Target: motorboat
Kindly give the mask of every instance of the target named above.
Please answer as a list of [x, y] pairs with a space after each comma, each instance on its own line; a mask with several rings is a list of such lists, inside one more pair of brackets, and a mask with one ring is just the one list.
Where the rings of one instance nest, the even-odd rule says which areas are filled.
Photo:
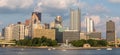
[[112, 50], [112, 48], [108, 48], [105, 50]]

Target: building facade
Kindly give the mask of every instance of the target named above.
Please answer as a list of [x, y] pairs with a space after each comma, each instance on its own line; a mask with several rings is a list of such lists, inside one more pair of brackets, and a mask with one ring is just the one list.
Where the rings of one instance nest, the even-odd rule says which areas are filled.
[[14, 35], [12, 34], [13, 30], [12, 32], [14, 24], [10, 24], [12, 25], [8, 25], [8, 26], [4, 28], [4, 37], [6, 38], [3, 38], [7, 41], [13, 40], [12, 36]]
[[81, 31], [80, 36], [80, 40], [83, 40], [81, 39], [86, 40], [87, 38], [86, 33], [82, 33]]
[[31, 37], [33, 37], [34, 29], [37, 28], [41, 28], [42, 30], [42, 27], [40, 23], [41, 21], [41, 13], [37, 12], [33, 12], [30, 20], [29, 31], [29, 37], [33, 38]]
[[115, 42], [115, 23], [111, 20], [109, 20], [106, 24], [106, 40], [109, 42]]
[[87, 17], [86, 20], [86, 27], [87, 33], [94, 32], [94, 23], [92, 19]]
[[61, 16], [57, 16], [55, 20], [55, 28], [62, 28], [62, 17]]
[[55, 29], [34, 29], [33, 37], [31, 38], [38, 38], [45, 37], [49, 39], [55, 40]]
[[32, 15], [36, 15], [36, 16], [41, 23], [42, 18], [41, 20], [42, 15], [41, 12], [32, 12]]
[[101, 40], [101, 32], [92, 32], [87, 35], [88, 37], [88, 39], [100, 40]]
[[13, 41], [15, 39], [16, 40], [20, 40], [24, 39], [25, 35], [24, 30], [25, 32], [25, 25], [20, 22], [18, 22], [18, 23], [14, 25], [13, 30]]
[[66, 40], [68, 40], [68, 42], [75, 40], [80, 40], [80, 35], [79, 31], [76, 31], [70, 30], [68, 31], [64, 31], [63, 34], [63, 42], [65, 43]]
[[80, 10], [78, 9], [79, 10], [75, 10], [71, 9], [70, 12], [70, 30], [75, 30], [80, 31], [81, 24], [80, 19]]

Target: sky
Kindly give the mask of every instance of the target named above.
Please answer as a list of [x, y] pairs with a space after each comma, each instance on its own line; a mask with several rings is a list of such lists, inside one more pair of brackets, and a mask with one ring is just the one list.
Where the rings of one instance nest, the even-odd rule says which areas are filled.
[[116, 33], [119, 38], [120, 36], [120, 23], [119, 25], [120, 19], [120, 0], [0, 0], [0, 32], [1, 30], [1, 29], [10, 24], [15, 24], [19, 21], [23, 22], [27, 19], [30, 19], [32, 12], [37, 11], [37, 12], [41, 12], [42, 14], [42, 23], [49, 23], [53, 21], [54, 21], [55, 17], [59, 15], [60, 17], [61, 15], [63, 19], [63, 23], [65, 27], [69, 27], [70, 13], [70, 8], [80, 8], [81, 12], [81, 22], [82, 32], [86, 31], [85, 30], [85, 17], [89, 17], [93, 19], [95, 24], [95, 28], [97, 30], [95, 31], [102, 32], [102, 37], [105, 37], [106, 27], [106, 21], [111, 20], [113, 20], [115, 22], [116, 28]]

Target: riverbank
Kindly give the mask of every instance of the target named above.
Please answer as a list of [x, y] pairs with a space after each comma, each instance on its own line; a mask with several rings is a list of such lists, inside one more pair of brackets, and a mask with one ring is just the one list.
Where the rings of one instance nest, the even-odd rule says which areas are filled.
[[[5, 48], [31, 48], [44, 49], [50, 49], [63, 50], [63, 49], [70, 50], [92, 50], [101, 49], [112, 48], [116, 48], [116, 47], [91, 47], [87, 48], [81, 47], [54, 47], [42, 46], [9, 46], [7, 47], [2, 47]], [[118, 48], [120, 48], [120, 47], [117, 47]]]

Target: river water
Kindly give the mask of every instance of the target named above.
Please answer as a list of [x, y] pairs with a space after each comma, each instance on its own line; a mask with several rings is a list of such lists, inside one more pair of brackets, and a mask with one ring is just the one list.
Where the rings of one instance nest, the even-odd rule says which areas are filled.
[[31, 48], [23, 48], [25, 49], [21, 48], [0, 48], [0, 55], [120, 55], [120, 48], [115, 49], [117, 48], [115, 48], [111, 50], [102, 49], [100, 50], [68, 50], [64, 51], [60, 50], [50, 50], [50, 51], [47, 49], [37, 49], [33, 48], [35, 49]]

